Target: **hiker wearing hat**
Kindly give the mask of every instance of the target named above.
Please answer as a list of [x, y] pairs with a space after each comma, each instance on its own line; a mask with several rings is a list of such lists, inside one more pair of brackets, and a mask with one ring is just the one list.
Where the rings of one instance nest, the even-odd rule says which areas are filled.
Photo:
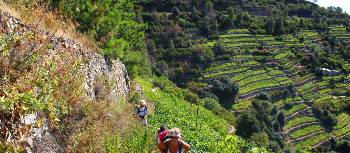
[[168, 130], [166, 125], [161, 125], [157, 133], [158, 133], [157, 138], [158, 149], [161, 151], [163, 150], [160, 148], [161, 144], [160, 146], [161, 142], [162, 142], [167, 138], [166, 136], [168, 135], [169, 131], [170, 130]]
[[137, 113], [136, 111], [138, 117], [141, 119], [145, 126], [146, 124], [147, 126], [147, 114], [148, 114], [147, 110], [146, 101], [144, 100], [140, 100], [140, 103], [137, 107], [136, 105], [137, 109]]
[[159, 148], [163, 153], [185, 153], [190, 149], [190, 145], [182, 140], [181, 139], [181, 132], [178, 128], [175, 128], [171, 129], [166, 137], [167, 139], [160, 143]]

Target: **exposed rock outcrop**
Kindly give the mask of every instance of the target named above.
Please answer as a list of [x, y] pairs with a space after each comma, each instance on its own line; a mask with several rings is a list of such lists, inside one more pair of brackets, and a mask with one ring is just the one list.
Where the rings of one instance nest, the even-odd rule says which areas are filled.
[[[83, 76], [83, 86], [87, 99], [94, 100], [98, 99], [101, 96], [106, 96], [109, 101], [114, 101], [116, 102], [127, 95], [129, 91], [129, 78], [125, 66], [118, 60], [111, 60], [102, 56], [95, 51], [93, 51], [68, 38], [60, 37], [55, 36], [55, 32], [37, 29], [33, 26], [22, 24], [20, 19], [14, 17], [7, 13], [0, 11], [0, 35], [22, 35], [25, 33], [30, 32], [40, 39], [35, 40], [21, 44], [25, 51], [32, 50], [36, 51], [46, 44], [50, 46], [48, 52], [44, 56], [39, 58], [46, 59], [54, 58], [60, 55], [61, 52], [71, 52], [77, 60], [83, 60], [82, 68]], [[27, 151], [30, 152], [46, 153], [57, 152], [63, 152], [56, 140], [55, 137], [52, 133], [50, 127], [45, 122], [41, 127], [36, 127], [35, 122], [38, 119], [36, 114], [25, 116], [22, 117], [22, 124], [32, 125], [33, 127], [29, 135], [25, 138], [28, 144]], [[11, 51], [16, 53], [16, 48]], [[13, 58], [15, 61], [16, 57]]]
[[[85, 75], [84, 88], [88, 97], [92, 100], [96, 99], [100, 96], [107, 96], [108, 99], [112, 101], [117, 101], [121, 98], [125, 97], [129, 90], [129, 80], [125, 66], [121, 62], [117, 60], [109, 60], [108, 58], [104, 58], [102, 55], [96, 54], [92, 54], [91, 58], [84, 68]], [[109, 86], [106, 88], [109, 88], [108, 93], [102, 94], [102, 92], [106, 92], [105, 86]], [[105, 82], [102, 87], [98, 84], [102, 81]]]

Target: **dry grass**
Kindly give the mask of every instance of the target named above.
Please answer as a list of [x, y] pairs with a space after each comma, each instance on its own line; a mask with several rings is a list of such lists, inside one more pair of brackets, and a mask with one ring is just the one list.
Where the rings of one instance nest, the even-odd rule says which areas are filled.
[[[98, 77], [96, 81], [96, 87], [99, 88], [99, 93], [96, 101], [79, 103], [79, 107], [74, 111], [77, 113], [68, 116], [64, 119], [61, 126], [65, 129], [60, 135], [66, 135], [67, 137], [60, 138], [65, 142], [64, 146], [66, 152], [105, 152], [105, 139], [108, 138], [108, 140], [116, 136], [121, 139], [120, 143], [126, 139], [133, 136], [132, 131], [143, 126], [136, 118], [133, 111], [135, 106], [125, 100], [120, 100], [119, 102], [111, 101], [108, 97], [111, 90], [110, 85], [107, 79], [103, 77]], [[149, 104], [152, 109], [153, 104]], [[153, 109], [149, 110], [153, 113]]]
[[[9, 106], [4, 110], [0, 110], [1, 113], [0, 118], [3, 121], [13, 123], [7, 127], [16, 127], [10, 130], [5, 130], [6, 135], [20, 133], [13, 137], [14, 142], [9, 142], [9, 145], [20, 146], [23, 140], [22, 137], [30, 132], [30, 128], [23, 131], [18, 116], [32, 113], [32, 111], [39, 111], [39, 117], [47, 116], [50, 127], [58, 127], [57, 120], [61, 115], [68, 114], [71, 108], [80, 107], [81, 103], [86, 101], [82, 100], [81, 63], [83, 59], [77, 57], [75, 52], [60, 52], [57, 56], [52, 57], [49, 50], [51, 45], [40, 37], [31, 31], [23, 33], [19, 33], [14, 36], [3, 34], [0, 36], [4, 46], [0, 55], [0, 66], [1, 70], [0, 75], [0, 96], [10, 100], [5, 103], [14, 103], [14, 107]], [[22, 100], [17, 100], [16, 96], [21, 94], [33, 95], [31, 99], [31, 103], [41, 104], [41, 108], [31, 106]], [[36, 48], [32, 48], [30, 44], [35, 42], [40, 47]], [[17, 120], [13, 121], [7, 116], [15, 116]], [[7, 136], [0, 138], [5, 141]], [[42, 104], [45, 99], [46, 103]], [[34, 95], [30, 93], [37, 93]]]
[[[118, 145], [124, 145], [128, 138], [135, 137], [135, 130], [144, 129], [143, 124], [135, 116], [133, 103], [130, 103], [125, 100], [121, 100], [118, 102], [114, 101], [110, 101], [108, 97], [102, 95], [106, 95], [111, 91], [106, 85], [104, 78], [99, 78], [96, 85], [101, 87], [101, 94], [96, 101], [87, 102], [87, 101], [79, 103], [78, 108], [75, 108], [75, 113], [68, 116], [62, 120], [61, 129], [60, 133], [55, 135], [61, 135], [62, 142], [64, 142], [63, 146], [66, 148], [65, 152], [105, 152], [105, 142], [116, 137], [118, 138]], [[148, 102], [147, 106], [150, 114], [154, 113], [153, 103]], [[155, 138], [152, 133], [149, 137]], [[141, 139], [138, 134], [136, 139]]]
[[[80, 65], [83, 59], [78, 59], [74, 52], [65, 51], [54, 57], [48, 56], [49, 45], [45, 44], [41, 44], [41, 51], [35, 50], [28, 50], [27, 42], [34, 41], [43, 42], [36, 34], [32, 37], [28, 38], [26, 37], [22, 38], [23, 43], [16, 45], [16, 41], [10, 41], [8, 44], [9, 53], [16, 51], [18, 60], [13, 63], [23, 63], [30, 64], [23, 68], [14, 66], [9, 56], [0, 56], [0, 66], [4, 72], [13, 80], [9, 83], [0, 83], [0, 87], [5, 90], [5, 86], [10, 88], [14, 87], [21, 92], [31, 91], [38, 83], [42, 85], [51, 85], [53, 91], [49, 94], [53, 103], [57, 104], [63, 107], [67, 106], [67, 111], [71, 108], [69, 114], [62, 118], [58, 124], [54, 124], [57, 126], [55, 136], [59, 137], [61, 145], [66, 148], [66, 152], [104, 152], [104, 140], [106, 136], [112, 136], [117, 135], [121, 138], [125, 138], [130, 137], [130, 130], [142, 125], [133, 116], [133, 105], [123, 100], [119, 102], [109, 100], [107, 96], [111, 89], [110, 84], [106, 79], [102, 77], [98, 79], [96, 86], [100, 87], [100, 95], [97, 101], [88, 101], [81, 97], [81, 79]], [[33, 53], [31, 58], [23, 58], [27, 53]], [[18, 66], [23, 64], [14, 64]]]
[[[127, 138], [132, 136], [131, 130], [144, 126], [133, 116], [134, 106], [122, 99], [120, 102], [110, 101], [105, 97], [110, 91], [109, 83], [103, 78], [96, 82], [102, 91], [97, 101], [88, 101], [81, 97], [81, 80], [78, 78], [82, 78], [79, 65], [86, 59], [78, 59], [74, 52], [64, 51], [53, 59], [48, 56], [49, 46], [48, 41], [38, 35], [34, 35], [33, 38], [23, 38], [23, 43], [18, 45], [14, 42], [8, 44], [9, 51], [14, 52], [13, 48], [18, 48], [18, 63], [30, 63], [25, 69], [14, 67], [11, 63], [12, 58], [8, 57], [0, 57], [0, 62], [1, 72], [11, 77], [11, 83], [5, 83], [0, 80], [0, 87], [16, 87], [21, 92], [33, 91], [38, 82], [45, 85], [52, 84], [53, 92], [49, 94], [54, 103], [67, 107], [68, 115], [64, 116], [56, 126], [55, 133], [66, 152], [104, 152], [104, 141], [107, 136], [112, 136], [117, 135], [121, 138]], [[14, 3], [5, 3], [0, 0], [0, 9], [9, 13], [13, 16], [17, 17], [22, 20], [22, 24], [28, 24], [35, 25], [34, 28], [41, 29], [47, 31], [54, 32], [56, 36], [61, 36], [70, 38], [93, 50], [98, 50], [97, 45], [89, 38], [75, 31], [75, 27], [74, 23], [61, 20], [58, 15], [37, 6], [26, 7], [22, 5]], [[35, 41], [41, 46], [40, 50], [28, 50], [28, 45], [30, 41]], [[23, 61], [25, 53], [31, 53], [33, 59]], [[151, 102], [147, 105], [151, 114], [153, 111], [153, 106]], [[47, 72], [47, 75], [41, 76], [42, 72]], [[51, 67], [51, 63], [54, 63], [55, 67]]]
[[71, 20], [66, 19], [59, 15], [59, 13], [47, 10], [47, 9], [40, 6], [34, 4], [36, 3], [25, 5], [19, 0], [15, 1], [11, 0], [3, 0], [5, 1], [0, 0], [0, 9], [9, 13], [13, 16], [21, 19], [24, 23], [29, 25], [33, 25], [38, 28], [47, 31], [53, 32], [56, 37], [62, 37], [69, 38], [76, 41], [92, 50], [97, 51], [99, 50], [98, 45], [95, 40], [91, 37], [89, 37], [76, 31], [77, 23], [75, 23]]
[[82, 109], [84, 116], [80, 121], [75, 120], [65, 121], [66, 129], [76, 129], [68, 138], [66, 152], [104, 152], [104, 140], [106, 136], [111, 137], [115, 135], [119, 135], [121, 137], [127, 136], [129, 131], [139, 125], [138, 121], [133, 117], [133, 106], [130, 104], [124, 101], [117, 103], [111, 103], [104, 101], [97, 101], [90, 103], [85, 103]]

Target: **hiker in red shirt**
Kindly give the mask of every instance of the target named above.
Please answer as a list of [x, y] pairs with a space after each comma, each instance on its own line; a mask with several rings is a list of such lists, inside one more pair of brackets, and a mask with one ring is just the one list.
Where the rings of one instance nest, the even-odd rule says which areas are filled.
[[157, 143], [160, 144], [163, 140], [164, 142], [164, 140], [168, 133], [167, 127], [164, 125], [163, 125], [159, 128], [158, 132]]
[[161, 151], [161, 149], [159, 147], [160, 147], [160, 143], [165, 140], [165, 139], [169, 132], [166, 126], [164, 125], [163, 125], [159, 128], [157, 138], [157, 142], [159, 150]]

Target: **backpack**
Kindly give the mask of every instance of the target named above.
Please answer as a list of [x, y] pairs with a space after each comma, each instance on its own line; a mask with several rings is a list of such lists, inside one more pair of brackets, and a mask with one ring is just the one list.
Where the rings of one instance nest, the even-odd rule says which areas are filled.
[[[179, 141], [178, 142], [178, 153], [182, 153], [183, 148], [183, 144]], [[169, 147], [168, 148], [169, 142], [166, 142], [165, 147], [164, 153], [168, 153]]]
[[137, 110], [137, 114], [141, 114], [139, 113], [144, 112], [144, 115], [147, 115], [148, 111], [147, 113], [147, 106], [145, 106], [145, 108], [142, 112], [139, 107]]
[[158, 143], [165, 141], [167, 137], [168, 131], [169, 130], [166, 130], [158, 134]]

